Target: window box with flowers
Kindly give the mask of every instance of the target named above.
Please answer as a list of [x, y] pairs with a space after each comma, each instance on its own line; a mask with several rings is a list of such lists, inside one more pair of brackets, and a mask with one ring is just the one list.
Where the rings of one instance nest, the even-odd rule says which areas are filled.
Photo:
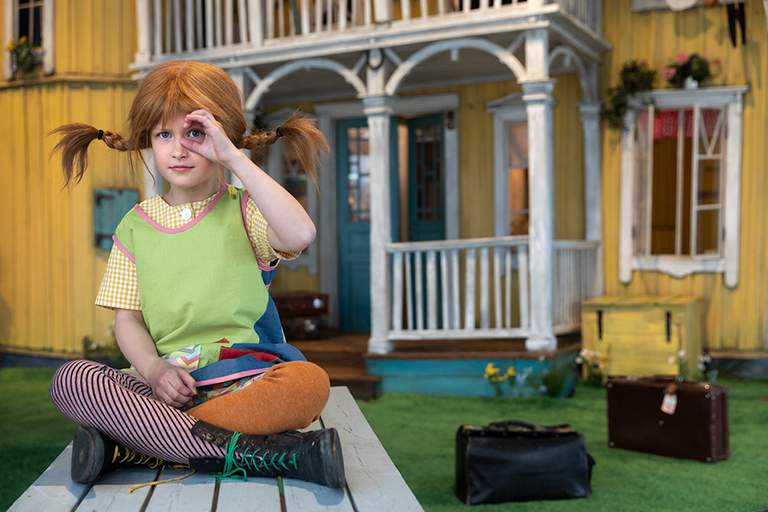
[[40, 66], [43, 62], [43, 50], [41, 47], [33, 46], [28, 40], [26, 36], [22, 36], [16, 41], [10, 40], [6, 46], [9, 56], [11, 71], [10, 79], [13, 80], [20, 77], [25, 77], [34, 74], [35, 70], [40, 68]]

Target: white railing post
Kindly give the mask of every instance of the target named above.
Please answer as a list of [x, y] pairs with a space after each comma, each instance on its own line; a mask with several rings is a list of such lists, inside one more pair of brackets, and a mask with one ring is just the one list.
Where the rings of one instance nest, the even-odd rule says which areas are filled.
[[518, 271], [519, 305], [520, 324], [522, 329], [527, 330], [530, 328], [530, 313], [529, 290], [528, 278], [529, 274], [528, 255], [526, 246], [517, 247]]
[[137, 64], [145, 64], [149, 63], [152, 57], [151, 40], [153, 21], [150, 12], [150, 0], [136, 0], [136, 10], [138, 29], [138, 50], [135, 55], [135, 60]]
[[[393, 17], [392, 15], [393, 9], [393, 0], [373, 0], [375, 13], [374, 14], [376, 23], [386, 23], [392, 21]], [[367, 4], [370, 0], [365, 0]]]
[[259, 47], [263, 45], [264, 38], [263, 21], [263, 4], [262, 0], [248, 0], [248, 19], [251, 45]]

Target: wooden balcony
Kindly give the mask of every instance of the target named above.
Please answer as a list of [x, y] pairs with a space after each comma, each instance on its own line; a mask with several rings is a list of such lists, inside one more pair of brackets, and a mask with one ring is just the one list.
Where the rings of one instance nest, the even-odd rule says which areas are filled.
[[226, 67], [289, 61], [293, 59], [403, 45], [410, 45], [454, 37], [513, 32], [541, 25], [543, 20], [553, 20], [561, 26], [561, 30], [580, 32], [588, 38], [600, 39], [602, 0], [263, 0], [136, 0], [139, 28], [139, 47], [133, 67], [141, 72], [162, 61], [187, 58], [204, 59]]

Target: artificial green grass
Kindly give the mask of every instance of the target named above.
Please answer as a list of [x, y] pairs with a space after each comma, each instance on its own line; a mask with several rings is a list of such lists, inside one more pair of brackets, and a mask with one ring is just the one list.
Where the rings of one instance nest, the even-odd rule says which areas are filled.
[[[537, 398], [469, 398], [387, 394], [375, 401], [358, 403], [393, 460], [425, 510], [442, 512], [468, 510], [631, 512], [636, 511], [733, 511], [754, 512], [768, 507], [768, 480], [765, 469], [768, 458], [768, 383], [753, 381], [727, 381], [729, 398], [731, 457], [714, 465], [608, 448], [605, 389], [580, 386], [572, 399]], [[503, 419], [518, 419], [540, 424], [570, 423], [586, 437], [588, 450], [596, 460], [592, 481], [593, 495], [587, 499], [521, 503], [468, 507], [461, 504], [453, 493], [455, 431], [461, 423], [480, 425]]]
[[48, 387], [55, 370], [47, 368], [1, 368], [0, 373], [0, 443], [0, 499], [0, 510], [6, 510], [57, 456], [71, 440], [75, 429], [73, 423], [59, 413], [50, 400], [48, 394]]
[[[488, 510], [533, 511], [719, 511], [754, 512], [768, 507], [768, 479], [764, 470], [768, 451], [768, 383], [757, 381], [725, 381], [729, 391], [731, 458], [713, 465], [607, 448], [605, 390], [580, 386], [573, 399], [533, 398], [475, 398], [388, 394], [371, 402], [358, 402], [362, 410], [423, 507], [428, 511]], [[543, 424], [569, 422], [585, 435], [590, 452], [597, 461], [593, 478], [593, 494], [589, 499], [465, 507], [453, 494], [455, 430], [462, 423], [485, 424], [491, 421], [512, 418]], [[72, 438], [74, 425], [57, 412], [50, 402], [47, 391], [53, 369], [0, 369], [0, 477], [0, 511], [8, 508], [54, 459]]]

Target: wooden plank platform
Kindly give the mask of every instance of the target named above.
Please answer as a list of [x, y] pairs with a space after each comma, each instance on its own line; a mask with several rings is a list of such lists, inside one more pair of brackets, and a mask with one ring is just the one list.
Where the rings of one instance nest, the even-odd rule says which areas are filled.
[[327, 511], [362, 512], [372, 511], [403, 512], [423, 510], [369, 425], [346, 387], [333, 387], [327, 404], [320, 419], [308, 428], [334, 427], [338, 430], [342, 445], [347, 483], [346, 490], [336, 490], [302, 481], [289, 479], [282, 480], [266, 478], [249, 478], [246, 482], [229, 480], [217, 482], [212, 475], [195, 474], [181, 481], [145, 487], [128, 494], [130, 485], [183, 475], [183, 470], [120, 469], [108, 473], [94, 485], [80, 485], [70, 479], [71, 444], [67, 446], [51, 465], [17, 500], [10, 509], [14, 512], [75, 511], [230, 511], [253, 510], [281, 512], [322, 510]]

